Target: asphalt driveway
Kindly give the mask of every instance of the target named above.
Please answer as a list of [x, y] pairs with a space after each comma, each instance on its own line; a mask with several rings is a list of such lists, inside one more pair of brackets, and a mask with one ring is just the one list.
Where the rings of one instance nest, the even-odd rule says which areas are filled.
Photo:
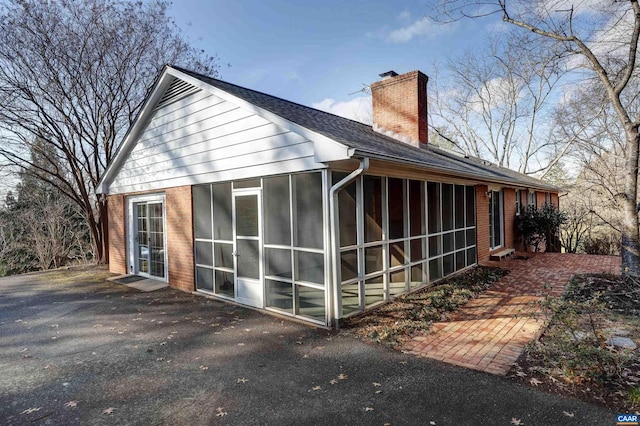
[[223, 424], [242, 425], [514, 425], [615, 425], [615, 414], [599, 407], [525, 388], [504, 378], [399, 353], [327, 331], [302, 325], [249, 310], [171, 289], [145, 293], [103, 280], [110, 274], [98, 268], [0, 278], [0, 424], [177, 425]]

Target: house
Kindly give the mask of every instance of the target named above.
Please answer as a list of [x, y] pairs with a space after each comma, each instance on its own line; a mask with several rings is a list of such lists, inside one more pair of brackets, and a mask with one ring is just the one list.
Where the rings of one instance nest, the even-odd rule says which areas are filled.
[[342, 318], [472, 266], [494, 254], [514, 247], [514, 217], [522, 204], [558, 203], [558, 189], [541, 181], [478, 160], [457, 155], [428, 144], [427, 101], [427, 76], [417, 70], [401, 75], [390, 72], [371, 85], [374, 125], [370, 126], [169, 65], [161, 73], [144, 106], [96, 190], [107, 198], [109, 259], [111, 272], [136, 274], [168, 282], [170, 286], [330, 326]]

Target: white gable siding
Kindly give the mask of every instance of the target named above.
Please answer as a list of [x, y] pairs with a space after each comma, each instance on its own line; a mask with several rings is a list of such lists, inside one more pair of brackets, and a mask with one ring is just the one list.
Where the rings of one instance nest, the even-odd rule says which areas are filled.
[[205, 91], [200, 91], [156, 111], [152, 118], [138, 139], [118, 173], [109, 186], [108, 193], [115, 194], [159, 189], [169, 187], [318, 169], [326, 166], [315, 161], [313, 143], [306, 138], [268, 121], [261, 117]]

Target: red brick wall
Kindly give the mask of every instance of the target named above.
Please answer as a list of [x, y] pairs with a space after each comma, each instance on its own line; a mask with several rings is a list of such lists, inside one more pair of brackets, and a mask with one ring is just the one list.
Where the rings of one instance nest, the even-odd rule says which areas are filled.
[[413, 71], [371, 84], [374, 129], [379, 127], [387, 131], [398, 133], [411, 139], [411, 144], [418, 146], [422, 143], [428, 143], [427, 102], [427, 95], [426, 88], [428, 77], [419, 71]]
[[192, 192], [190, 186], [179, 187], [166, 189], [166, 214], [167, 236], [168, 263], [169, 285], [185, 291], [191, 291], [195, 290], [194, 263], [192, 203]]
[[107, 197], [108, 231], [109, 271], [114, 273], [123, 274], [127, 274], [127, 258], [126, 235], [126, 211], [124, 197], [123, 195], [110, 195]]
[[514, 189], [506, 188], [503, 191], [503, 198], [504, 204], [503, 208], [504, 216], [504, 248], [515, 248], [515, 229], [514, 225], [516, 212], [516, 192]]
[[485, 185], [476, 185], [476, 237], [478, 262], [488, 260], [489, 256], [489, 248], [490, 244], [489, 231], [489, 205], [487, 193], [489, 188]]
[[543, 191], [536, 191], [537, 207], [538, 209], [542, 209], [544, 207], [545, 203], [545, 192]]

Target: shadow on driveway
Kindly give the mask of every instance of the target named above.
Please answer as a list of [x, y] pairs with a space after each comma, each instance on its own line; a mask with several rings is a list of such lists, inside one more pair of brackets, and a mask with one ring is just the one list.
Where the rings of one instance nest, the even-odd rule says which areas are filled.
[[262, 424], [287, 425], [510, 425], [515, 418], [525, 425], [615, 425], [615, 414], [601, 408], [522, 387], [506, 379], [429, 360], [412, 357], [346, 337], [172, 289], [143, 293], [104, 280], [111, 274], [96, 268], [0, 278], [0, 423], [4, 425], [42, 424], [91, 425], [137, 424], [141, 425]]

